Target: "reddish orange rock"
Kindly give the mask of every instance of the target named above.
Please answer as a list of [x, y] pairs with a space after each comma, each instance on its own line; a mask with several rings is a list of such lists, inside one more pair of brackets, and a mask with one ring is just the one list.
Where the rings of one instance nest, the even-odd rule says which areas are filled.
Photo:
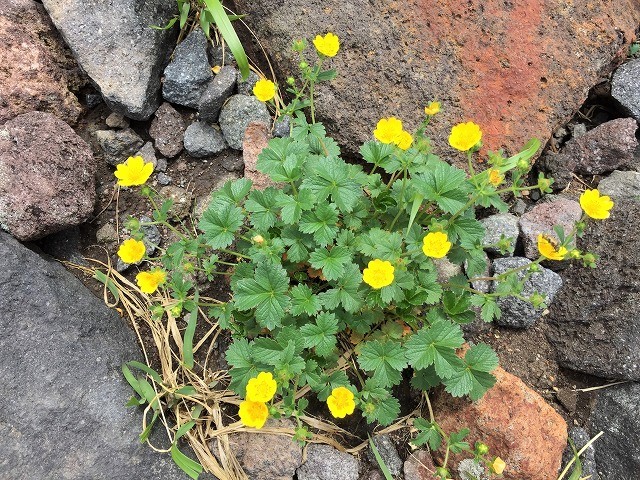
[[[556, 480], [561, 463], [562, 454], [567, 444], [567, 425], [563, 418], [535, 392], [529, 388], [517, 377], [499, 368], [493, 372], [497, 379], [496, 385], [491, 389], [477, 402], [470, 402], [467, 398], [457, 399], [444, 392], [437, 395], [433, 403], [434, 412], [436, 420], [446, 432], [458, 431], [463, 428], [470, 428], [470, 433], [466, 440], [473, 446], [476, 441], [482, 441], [490, 447], [490, 455], [501, 457], [507, 464], [504, 474], [505, 480]], [[454, 457], [452, 465], [456, 465], [464, 456]]]
[[503, 148], [511, 154], [520, 149], [534, 135], [545, 143], [553, 130], [567, 121], [583, 103], [590, 88], [600, 82], [625, 56], [640, 20], [640, 2], [633, 0], [599, 2], [588, 0], [517, 0], [355, 0], [348, 2], [340, 0], [236, 0], [236, 6], [272, 55], [272, 61], [281, 80], [298, 72], [299, 57], [290, 50], [293, 40], [330, 31], [340, 36], [341, 48], [336, 56], [326, 61], [325, 66], [338, 69], [338, 78], [319, 87], [315, 114], [327, 124], [328, 130], [348, 151], [356, 152], [363, 141], [369, 140], [378, 119], [393, 115], [402, 119], [409, 128], [415, 128], [424, 115], [423, 108], [431, 100], [441, 100], [443, 110], [435, 116], [428, 129], [438, 153], [457, 158], [463, 156], [448, 147], [447, 138], [452, 124], [472, 120], [482, 126], [485, 149]]
[[263, 149], [267, 146], [270, 138], [268, 126], [262, 123], [256, 122], [252, 122], [246, 127], [243, 143], [243, 158], [245, 166], [244, 176], [253, 182], [253, 187], [261, 190], [269, 186], [273, 186], [274, 182], [266, 175], [258, 171], [256, 166], [258, 156]]

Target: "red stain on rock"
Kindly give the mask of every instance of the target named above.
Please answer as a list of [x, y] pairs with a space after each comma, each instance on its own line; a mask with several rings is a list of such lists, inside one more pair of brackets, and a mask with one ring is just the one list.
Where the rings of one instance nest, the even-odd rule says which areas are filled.
[[270, 138], [268, 125], [258, 122], [252, 122], [247, 127], [245, 131], [243, 143], [243, 158], [245, 166], [245, 177], [251, 180], [254, 188], [261, 190], [270, 186], [274, 186], [274, 183], [269, 176], [257, 170], [257, 162], [258, 156], [268, 144]]

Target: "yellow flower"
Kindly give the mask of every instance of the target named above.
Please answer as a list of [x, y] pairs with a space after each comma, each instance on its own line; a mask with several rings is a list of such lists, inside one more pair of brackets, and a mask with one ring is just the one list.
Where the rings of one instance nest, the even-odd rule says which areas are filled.
[[495, 473], [499, 475], [502, 474], [506, 466], [506, 464], [500, 457], [496, 457], [492, 463], [491, 468]]
[[331, 394], [327, 399], [327, 404], [332, 415], [336, 418], [342, 418], [353, 413], [355, 409], [354, 395], [350, 390], [345, 387], [338, 387], [333, 389]]
[[491, 169], [489, 172], [489, 181], [492, 185], [497, 187], [497, 186], [501, 184], [504, 178], [504, 177], [500, 172], [499, 170], [495, 169]]
[[539, 234], [537, 238], [537, 242], [538, 250], [541, 255], [547, 259], [551, 260], [555, 260], [559, 261], [564, 259], [569, 251], [562, 245], [559, 249], [556, 241], [547, 236], [543, 234]]
[[396, 139], [403, 133], [402, 121], [394, 117], [390, 117], [385, 119], [381, 119], [377, 124], [376, 128], [373, 133], [376, 139], [385, 144], [396, 143]]
[[443, 232], [429, 232], [423, 239], [423, 245], [422, 249], [425, 255], [432, 258], [442, 258], [448, 253], [452, 245], [448, 240], [447, 234]]
[[248, 383], [246, 389], [246, 399], [252, 402], [269, 402], [274, 396], [277, 389], [277, 384], [270, 372], [261, 372], [255, 378], [251, 378]]
[[121, 260], [125, 263], [130, 264], [134, 264], [139, 262], [144, 256], [146, 252], [146, 248], [143, 242], [131, 238], [124, 241], [119, 248], [117, 253]]
[[383, 261], [379, 259], [374, 259], [368, 263], [368, 268], [363, 269], [363, 281], [376, 290], [389, 285], [394, 281], [394, 268], [389, 261]]
[[144, 159], [140, 156], [136, 156], [134, 157], [130, 157], [123, 163], [117, 165], [114, 174], [118, 180], [117, 184], [124, 187], [142, 185], [147, 181], [154, 169], [152, 162], [145, 163]]
[[601, 196], [599, 191], [596, 189], [591, 190], [585, 190], [581, 195], [579, 201], [582, 208], [589, 217], [599, 220], [609, 218], [611, 209], [614, 205], [609, 196]]
[[142, 292], [149, 294], [153, 293], [157, 290], [159, 285], [163, 284], [166, 280], [166, 273], [162, 270], [157, 269], [147, 272], [141, 272], [136, 275], [136, 282]]
[[253, 93], [257, 99], [263, 102], [266, 102], [273, 99], [276, 93], [276, 86], [271, 80], [265, 79], [258, 80], [253, 88]]
[[399, 148], [403, 150], [407, 150], [412, 145], [413, 141], [413, 139], [410, 133], [406, 131], [402, 130], [402, 131], [399, 136], [398, 136], [394, 142]]
[[441, 106], [440, 102], [430, 102], [424, 109], [426, 115], [432, 116], [440, 112], [441, 108]]
[[319, 53], [327, 57], [334, 57], [337, 53], [339, 49], [340, 45], [339, 38], [335, 34], [328, 32], [324, 37], [317, 35], [313, 41], [315, 47]]
[[239, 415], [240, 419], [244, 425], [258, 429], [263, 427], [269, 415], [268, 409], [265, 403], [246, 400], [241, 402], [239, 408]]
[[452, 128], [449, 138], [449, 144], [455, 149], [466, 152], [475, 146], [481, 141], [482, 133], [479, 126], [471, 121], [466, 123], [462, 123], [457, 125]]

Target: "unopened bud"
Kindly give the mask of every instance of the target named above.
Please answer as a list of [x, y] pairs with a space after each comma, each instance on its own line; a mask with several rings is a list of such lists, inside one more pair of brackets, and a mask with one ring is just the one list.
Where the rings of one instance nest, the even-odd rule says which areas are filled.
[[521, 170], [527, 170], [529, 167], [529, 162], [526, 160], [522, 159], [517, 162], [517, 168]]
[[138, 231], [140, 228], [140, 221], [137, 219], [133, 217], [129, 217], [126, 221], [125, 223], [125, 227], [129, 230], [133, 232]]
[[308, 68], [308, 63], [303, 61], [299, 63], [299, 68], [302, 70], [304, 70]]
[[260, 244], [264, 242], [264, 238], [260, 235], [257, 235], [252, 238], [252, 241], [258, 244]]
[[293, 77], [288, 77], [286, 81], [286, 83], [290, 86], [294, 86], [295, 82], [295, 78]]
[[489, 451], [489, 446], [481, 442], [477, 442], [475, 448], [476, 446], [476, 451], [478, 455], [484, 455], [488, 453]]

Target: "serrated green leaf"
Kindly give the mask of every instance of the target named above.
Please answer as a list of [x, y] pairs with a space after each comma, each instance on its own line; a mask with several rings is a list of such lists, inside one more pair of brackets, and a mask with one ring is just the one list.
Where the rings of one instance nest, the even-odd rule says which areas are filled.
[[357, 238], [356, 243], [358, 251], [369, 257], [394, 262], [403, 254], [402, 245], [402, 237], [399, 233], [386, 231], [379, 228], [373, 228]]
[[360, 149], [360, 153], [365, 161], [384, 168], [385, 163], [395, 150], [394, 146], [390, 144], [384, 144], [377, 141], [369, 141], [364, 143]]
[[314, 294], [312, 290], [306, 285], [300, 284], [292, 288], [290, 292], [291, 296], [291, 313], [296, 316], [300, 315], [304, 313], [311, 316], [315, 315], [323, 307], [318, 296]]
[[229, 204], [237, 206], [240, 206], [251, 189], [252, 184], [251, 180], [244, 178], [226, 182], [220, 189], [213, 193], [211, 203], [209, 208], [212, 208], [211, 205], [218, 205]]
[[463, 364], [461, 360], [455, 355], [455, 349], [460, 347], [465, 342], [460, 327], [448, 321], [437, 320], [431, 326], [423, 328], [417, 332], [407, 341], [406, 346], [407, 351], [406, 355], [410, 365], [416, 369], [424, 369], [433, 364], [438, 375], [442, 378], [448, 378], [461, 369]]
[[415, 388], [422, 391], [427, 391], [432, 388], [438, 386], [442, 381], [440, 377], [437, 374], [433, 365], [431, 365], [425, 369], [415, 370], [414, 375], [411, 380], [411, 385]]
[[358, 311], [361, 307], [363, 303], [363, 298], [359, 290], [362, 283], [362, 275], [357, 266], [350, 264], [345, 268], [345, 272], [343, 276], [335, 282], [331, 282], [332, 288], [320, 294], [320, 299], [327, 310], [335, 310], [340, 304], [348, 312], [353, 313]]
[[332, 353], [336, 345], [337, 340], [335, 335], [338, 330], [338, 322], [334, 314], [324, 312], [317, 316], [315, 324], [308, 323], [301, 327], [300, 332], [303, 336], [306, 348], [314, 348], [318, 356], [325, 357]]
[[343, 160], [335, 158], [328, 158], [323, 161], [313, 165], [311, 175], [304, 179], [301, 186], [301, 190], [307, 189], [313, 192], [316, 197], [318, 202], [321, 203], [330, 197], [342, 212], [351, 212], [359, 199], [362, 195], [361, 187], [355, 182], [349, 178], [349, 168]]
[[263, 190], [252, 190], [244, 205], [247, 211], [251, 212], [250, 221], [253, 226], [259, 230], [266, 231], [276, 224], [278, 209], [276, 205], [276, 191], [273, 187], [269, 187]]
[[474, 248], [476, 244], [480, 244], [484, 236], [485, 232], [483, 225], [477, 220], [475, 218], [459, 216], [449, 223], [446, 232], [450, 241], [459, 243], [468, 248]]
[[318, 249], [311, 253], [309, 260], [312, 267], [316, 269], [321, 269], [324, 275], [327, 280], [336, 280], [343, 276], [345, 271], [345, 265], [349, 263], [351, 259], [351, 255], [348, 248], [335, 246], [330, 250], [323, 248]]
[[479, 343], [472, 346], [465, 354], [465, 361], [468, 367], [473, 370], [490, 373], [498, 367], [498, 357], [494, 350], [488, 345], [483, 343]]
[[313, 234], [314, 240], [321, 246], [325, 246], [333, 242], [338, 232], [338, 213], [334, 204], [324, 203], [320, 203], [315, 210], [303, 213], [299, 225], [299, 229], [304, 233]]
[[373, 372], [373, 378], [377, 380], [381, 386], [390, 387], [399, 383], [402, 378], [401, 372], [407, 365], [403, 347], [398, 343], [390, 341], [382, 342], [376, 340], [364, 343], [358, 356], [358, 363], [362, 369], [369, 372]]
[[303, 211], [310, 210], [314, 207], [314, 200], [312, 192], [307, 190], [302, 190], [297, 193], [297, 195], [288, 195], [279, 190], [276, 200], [281, 209], [281, 216], [284, 223], [290, 225], [296, 224], [300, 219]]
[[414, 184], [418, 191], [422, 194], [426, 200], [436, 202], [439, 208], [445, 212], [453, 214], [457, 212], [463, 208], [467, 202], [469, 197], [469, 188], [466, 181], [466, 175], [464, 171], [441, 161], [434, 161], [430, 163], [430, 169], [424, 173], [414, 176]]
[[414, 421], [414, 426], [420, 433], [410, 442], [416, 446], [421, 446], [428, 443], [429, 447], [433, 452], [439, 449], [442, 441], [442, 438], [438, 431], [436, 422], [432, 423], [420, 418], [416, 418]]
[[218, 206], [212, 205], [204, 214], [199, 223], [199, 228], [203, 233], [203, 237], [208, 245], [215, 249], [223, 249], [230, 245], [234, 239], [234, 235], [243, 224], [244, 217], [240, 208], [230, 204]]
[[256, 321], [262, 326], [271, 330], [280, 324], [290, 303], [288, 293], [289, 279], [286, 271], [281, 267], [271, 264], [261, 264], [255, 269], [255, 278], [244, 278], [237, 281], [233, 287], [234, 293], [234, 304], [240, 312], [256, 308]]

